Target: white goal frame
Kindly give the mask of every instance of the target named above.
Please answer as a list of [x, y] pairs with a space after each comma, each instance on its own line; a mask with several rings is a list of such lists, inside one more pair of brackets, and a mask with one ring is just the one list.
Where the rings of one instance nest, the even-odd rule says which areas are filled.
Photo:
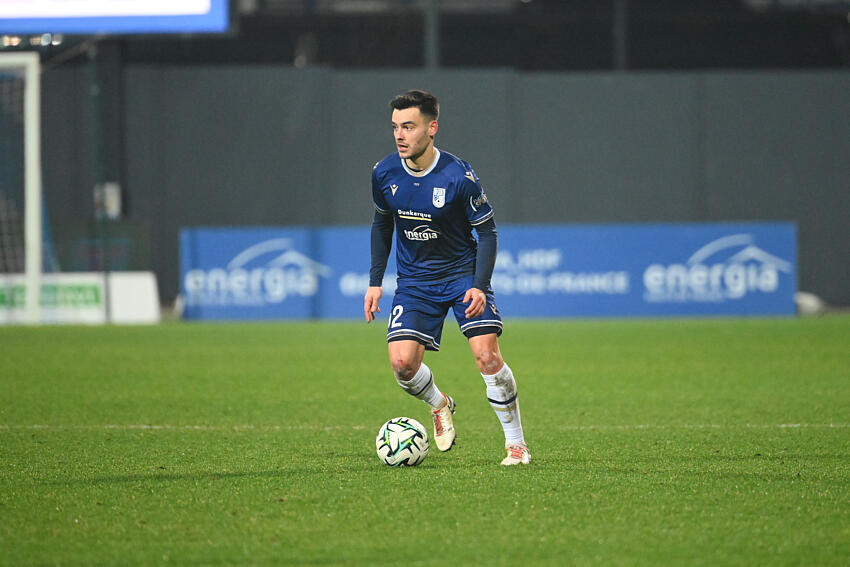
[[41, 307], [40, 303], [42, 274], [42, 196], [40, 106], [40, 55], [34, 52], [0, 53], [0, 70], [10, 70], [23, 75], [25, 84], [23, 105], [24, 117], [24, 221], [26, 308], [26, 323], [35, 325], [41, 323]]

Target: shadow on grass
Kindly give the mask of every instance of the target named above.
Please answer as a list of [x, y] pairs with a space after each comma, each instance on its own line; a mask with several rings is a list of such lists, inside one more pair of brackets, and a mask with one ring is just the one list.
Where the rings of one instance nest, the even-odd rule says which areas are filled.
[[308, 480], [319, 476], [323, 478], [341, 478], [348, 481], [377, 474], [409, 481], [411, 475], [425, 475], [458, 474], [465, 475], [488, 470], [498, 471], [521, 468], [519, 467], [499, 467], [499, 461], [491, 458], [468, 458], [460, 460], [448, 459], [432, 459], [415, 468], [385, 466], [376, 459], [364, 458], [333, 466], [317, 464], [288, 464], [277, 468], [264, 470], [222, 471], [173, 471], [161, 470], [146, 472], [142, 471], [118, 474], [92, 473], [91, 475], [62, 478], [45, 479], [40, 483], [55, 486], [100, 486], [130, 484], [149, 484], [179, 482], [195, 483], [200, 482], [235, 481], [243, 479], [295, 479]]
[[[153, 483], [172, 482], [223, 481], [247, 479], [307, 477], [321, 473], [328, 474], [328, 469], [314, 466], [310, 467], [302, 466], [286, 466], [271, 470], [247, 471], [221, 471], [151, 472], [147, 473], [142, 472], [123, 474], [94, 474], [88, 477], [81, 478], [53, 479], [45, 483], [56, 486], [94, 486], [116, 484]], [[352, 470], [359, 472], [368, 468], [365, 463], [360, 467], [347, 467]]]

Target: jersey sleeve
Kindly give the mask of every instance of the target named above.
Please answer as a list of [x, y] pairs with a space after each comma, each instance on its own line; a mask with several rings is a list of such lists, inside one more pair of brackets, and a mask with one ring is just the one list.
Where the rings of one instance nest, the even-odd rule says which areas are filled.
[[386, 268], [392, 244], [392, 238], [394, 227], [394, 216], [387, 214], [382, 214], [376, 210], [374, 214], [373, 222], [371, 228], [371, 258], [369, 282], [369, 286], [381, 286]]
[[384, 214], [388, 214], [392, 211], [387, 203], [383, 193], [378, 174], [378, 164], [376, 164], [372, 171], [371, 181], [372, 179], [372, 194], [374, 207], [378, 213]]
[[463, 178], [460, 183], [460, 193], [464, 201], [465, 205], [466, 216], [472, 226], [477, 226], [485, 222], [493, 217], [493, 209], [488, 200], [483, 188], [473, 170], [467, 169]]
[[481, 290], [485, 290], [489, 289], [497, 254], [497, 232], [494, 220], [492, 218], [476, 226], [475, 229], [478, 235], [478, 243], [475, 268], [473, 280], [473, 287]]

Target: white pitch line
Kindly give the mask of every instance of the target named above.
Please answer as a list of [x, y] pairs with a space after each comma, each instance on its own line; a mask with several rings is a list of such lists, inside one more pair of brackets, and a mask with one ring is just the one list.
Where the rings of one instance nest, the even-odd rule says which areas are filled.
[[[340, 425], [332, 426], [310, 425], [181, 425], [159, 424], [99, 424], [77, 425], [21, 424], [0, 424], [0, 430], [109, 430], [128, 431], [132, 430], [149, 431], [165, 430], [186, 431], [293, 431], [301, 430], [320, 431], [366, 430], [371, 428], [361, 425]], [[738, 429], [841, 429], [850, 428], [850, 423], [796, 423], [762, 424], [744, 423], [746, 424], [654, 424], [590, 425], [557, 425], [552, 429], [572, 431], [622, 431], [645, 430], [706, 430], [715, 429], [719, 430]]]

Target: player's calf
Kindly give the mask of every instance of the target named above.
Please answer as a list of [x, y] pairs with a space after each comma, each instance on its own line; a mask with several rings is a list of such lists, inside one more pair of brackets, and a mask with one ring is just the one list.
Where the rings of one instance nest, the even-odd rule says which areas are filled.
[[498, 418], [504, 430], [506, 445], [524, 444], [524, 436], [521, 422], [516, 381], [509, 366], [505, 362], [497, 373], [489, 375], [482, 374], [486, 387], [486, 393], [488, 401]]
[[441, 407], [444, 403], [443, 395], [437, 387], [435, 383], [433, 374], [427, 365], [422, 362], [416, 372], [411, 377], [410, 372], [401, 373], [397, 371], [394, 364], [395, 377], [398, 383], [407, 393], [425, 402], [433, 409]]

